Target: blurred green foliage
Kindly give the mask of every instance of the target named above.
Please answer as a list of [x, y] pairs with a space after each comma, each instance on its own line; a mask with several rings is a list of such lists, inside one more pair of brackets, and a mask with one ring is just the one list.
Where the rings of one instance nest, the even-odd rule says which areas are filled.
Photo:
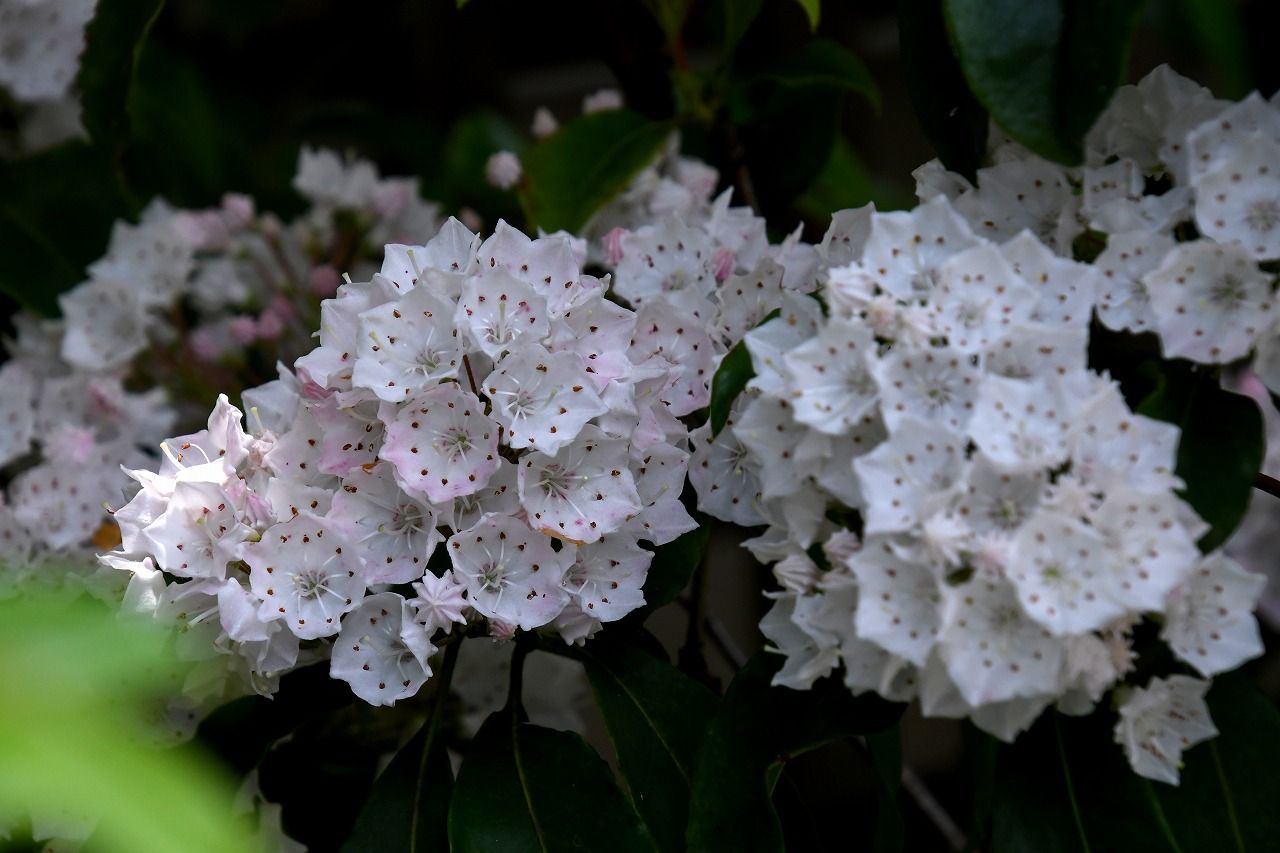
[[0, 813], [18, 815], [31, 808], [42, 814], [66, 814], [97, 823], [91, 849], [127, 853], [246, 851], [256, 848], [248, 825], [232, 817], [233, 783], [214, 763], [194, 751], [152, 746], [159, 733], [153, 710], [180, 681], [183, 667], [169, 655], [166, 634], [150, 624], [123, 620], [105, 606], [84, 597], [67, 600], [65, 594], [33, 594], [0, 603], [0, 755]]

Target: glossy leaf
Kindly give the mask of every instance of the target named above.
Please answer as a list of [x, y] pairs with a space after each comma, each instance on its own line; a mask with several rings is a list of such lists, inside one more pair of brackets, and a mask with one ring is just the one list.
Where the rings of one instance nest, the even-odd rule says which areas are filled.
[[1182, 430], [1178, 448], [1176, 474], [1186, 483], [1182, 496], [1212, 528], [1198, 543], [1206, 553], [1219, 547], [1240, 524], [1253, 496], [1253, 484], [1265, 457], [1265, 431], [1261, 411], [1252, 398], [1222, 389], [1216, 376], [1181, 368], [1175, 363], [1162, 374], [1157, 390], [1142, 403], [1138, 410], [1142, 414], [1177, 424]]
[[943, 11], [944, 0], [898, 0], [898, 24], [901, 65], [916, 117], [943, 164], [948, 168], [972, 180], [985, 157], [989, 124], [987, 112], [969, 90], [948, 39]]
[[519, 722], [511, 712], [503, 710], [490, 715], [473, 740], [456, 781], [448, 818], [449, 848], [456, 853], [496, 853], [508, 851], [578, 851], [599, 849], [605, 843], [610, 851], [652, 853], [657, 849], [642, 822], [615, 782], [610, 769], [579, 735]]
[[605, 638], [586, 644], [581, 655], [594, 695], [619, 760], [620, 768], [636, 807], [661, 850], [677, 850], [683, 846], [696, 754], [719, 697], [666, 661], [638, 648]]
[[1129, 42], [1143, 0], [1122, 0], [1108, 3], [1103, 0], [944, 0], [950, 35], [959, 63], [972, 92], [994, 119], [1011, 137], [1042, 156], [1065, 163], [1076, 163], [1081, 159], [1083, 136], [1125, 74]]
[[689, 849], [704, 851], [782, 851], [783, 833], [771, 801], [770, 768], [797, 754], [841, 738], [883, 731], [899, 720], [905, 706], [868, 694], [855, 699], [837, 679], [825, 679], [806, 692], [771, 686], [771, 679], [783, 662], [781, 656], [761, 651], [736, 675], [709, 726], [697, 759], [687, 840]]
[[525, 182], [521, 200], [531, 225], [550, 231], [560, 230], [579, 231], [594, 213], [620, 193], [634, 176], [654, 159], [671, 129], [668, 123], [652, 121], [632, 110], [618, 109], [587, 114], [564, 125], [553, 135], [527, 152], [523, 159]]
[[1148, 780], [1135, 775], [1110, 735], [1115, 715], [1105, 710], [1080, 719], [1049, 713], [1011, 746], [1002, 747], [997, 760], [991, 850], [1001, 853], [1016, 851], [1145, 850], [1187, 853], [1200, 850], [1259, 851], [1272, 849], [1280, 824], [1274, 805], [1280, 793], [1273, 769], [1280, 760], [1280, 712], [1239, 672], [1217, 678], [1206, 699], [1220, 736], [1184, 752], [1178, 787]]
[[800, 49], [758, 72], [753, 79], [771, 81], [787, 89], [820, 88], [860, 94], [878, 109], [880, 101], [879, 90], [868, 68], [856, 54], [834, 41], [819, 38], [811, 40]]
[[743, 342], [739, 341], [725, 355], [713, 376], [709, 408], [709, 419], [712, 436], [717, 435], [724, 427], [728, 420], [733, 403], [745, 388], [747, 384], [755, 375], [749, 352]]
[[816, 30], [820, 22], [821, 0], [795, 0], [804, 11], [809, 23], [811, 30]]
[[164, 0], [99, 0], [95, 15], [86, 30], [86, 46], [81, 61], [77, 84], [81, 93], [82, 109], [82, 123], [95, 145], [116, 149], [127, 140], [129, 115], [128, 106], [129, 91], [133, 83], [143, 43], [164, 7]]
[[453, 774], [447, 751], [439, 736], [441, 717], [461, 644], [456, 641], [444, 652], [443, 663], [433, 675], [436, 691], [428, 718], [406, 745], [400, 749], [387, 767], [378, 777], [347, 841], [342, 847], [343, 853], [427, 853], [448, 848], [447, 819], [453, 784]]

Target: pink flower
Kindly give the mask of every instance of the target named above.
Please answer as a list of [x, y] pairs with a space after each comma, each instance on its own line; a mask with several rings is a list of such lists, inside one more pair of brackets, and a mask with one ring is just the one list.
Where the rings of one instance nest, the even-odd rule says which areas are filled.
[[255, 342], [260, 336], [257, 322], [254, 317], [247, 315], [237, 315], [229, 320], [227, 327], [232, 339], [242, 345], [249, 345]]
[[724, 247], [717, 249], [713, 257], [714, 276], [717, 282], [722, 282], [731, 275], [736, 265], [736, 254], [731, 250]]
[[606, 234], [602, 239], [605, 255], [605, 262], [612, 267], [620, 263], [624, 255], [622, 240], [629, 232], [626, 228], [615, 227]]
[[333, 266], [326, 264], [312, 268], [308, 277], [308, 287], [313, 294], [323, 297], [329, 297], [335, 294], [341, 280], [339, 273]]

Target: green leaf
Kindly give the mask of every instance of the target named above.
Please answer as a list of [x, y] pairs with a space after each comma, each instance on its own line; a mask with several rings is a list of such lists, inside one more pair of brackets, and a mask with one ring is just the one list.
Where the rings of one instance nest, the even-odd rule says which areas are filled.
[[413, 738], [400, 750], [377, 779], [347, 841], [342, 848], [343, 853], [424, 853], [448, 848], [447, 820], [453, 785], [453, 776], [447, 750], [437, 736], [444, 706], [461, 644], [456, 640], [444, 653], [443, 665], [434, 675], [435, 693], [430, 714]]
[[1074, 165], [1081, 160], [1083, 136], [1125, 75], [1129, 43], [1143, 0], [960, 0], [944, 0], [952, 44], [970, 89], [999, 125], [1015, 140], [1047, 158]]
[[878, 817], [871, 847], [877, 853], [895, 853], [903, 848], [905, 830], [897, 801], [902, 772], [901, 731], [895, 726], [887, 730], [866, 735], [864, 740], [872, 758], [880, 784]]
[[799, 89], [814, 88], [861, 94], [878, 110], [880, 105], [879, 90], [869, 70], [858, 56], [838, 43], [827, 39], [818, 38], [810, 41], [798, 50], [759, 71], [751, 80], [769, 80], [784, 88]]
[[128, 95], [133, 83], [143, 43], [164, 6], [164, 0], [99, 0], [96, 12], [86, 31], [86, 43], [77, 80], [82, 102], [82, 123], [94, 144], [115, 151], [127, 140], [129, 133]]
[[1216, 739], [1197, 746], [1185, 754], [1179, 787], [1150, 783], [1170, 830], [1184, 853], [1197, 850], [1263, 851], [1273, 849], [1280, 834], [1280, 814], [1274, 806], [1280, 799], [1280, 783], [1274, 771], [1280, 764], [1280, 711], [1241, 672], [1216, 677], [1207, 697], [1211, 717], [1221, 733]]
[[1182, 430], [1178, 447], [1176, 473], [1186, 484], [1182, 496], [1211, 527], [1198, 544], [1205, 553], [1219, 547], [1240, 524], [1253, 496], [1253, 483], [1265, 457], [1265, 430], [1261, 410], [1252, 398], [1222, 389], [1216, 377], [1206, 372], [1189, 370], [1175, 363], [1162, 374], [1159, 387], [1138, 408], [1138, 413], [1177, 424]]
[[764, 0], [721, 0], [718, 4], [723, 26], [722, 49], [726, 56], [731, 55], [738, 44], [759, 14]]
[[1204, 850], [1261, 851], [1273, 849], [1280, 819], [1274, 807], [1280, 792], [1274, 769], [1280, 758], [1280, 712], [1239, 672], [1217, 678], [1206, 699], [1220, 736], [1184, 752], [1178, 787], [1148, 780], [1135, 775], [1111, 735], [1115, 714], [1103, 710], [1083, 718], [1067, 718], [1050, 711], [1013, 745], [1002, 747], [997, 760], [991, 849], [997, 853], [1096, 850], [1146, 850], [1182, 853]]
[[795, 210], [810, 221], [825, 226], [830, 220], [832, 212], [860, 207], [870, 202], [874, 203], [879, 211], [909, 209], [917, 203], [913, 195], [871, 173], [844, 138], [840, 136], [836, 139], [827, 161], [810, 186], [794, 203]]
[[761, 651], [736, 675], [709, 726], [696, 763], [688, 835], [688, 849], [703, 851], [782, 851], [784, 836], [770, 798], [770, 767], [801, 753], [840, 738], [883, 731], [896, 723], [905, 707], [869, 694], [854, 698], [838, 680], [824, 679], [806, 692], [771, 686], [771, 679], [783, 662], [780, 656]]
[[0, 762], [0, 804], [21, 814], [27, 808], [101, 818], [95, 833], [93, 849], [126, 853], [164, 853], [168, 851], [241, 851], [255, 849], [248, 827], [231, 816], [235, 785], [205, 755], [192, 750], [162, 750], [145, 745], [161, 739], [162, 697], [177, 695], [187, 670], [165, 652], [171, 637], [151, 623], [121, 620], [116, 612], [83, 598], [70, 601], [64, 591], [53, 595], [31, 593], [0, 603]]
[[672, 129], [668, 123], [652, 121], [632, 110], [618, 109], [584, 115], [564, 125], [554, 134], [527, 152], [523, 159], [525, 183], [520, 197], [531, 226], [551, 231], [562, 229], [576, 233], [594, 213], [621, 192], [632, 178], [654, 159]]
[[820, 22], [821, 0], [795, 0], [805, 13], [812, 31], [816, 31]]
[[916, 117], [942, 162], [947, 168], [973, 180], [985, 157], [989, 122], [986, 111], [966, 86], [962, 72], [949, 43], [943, 11], [943, 0], [898, 0], [898, 25], [901, 66]]
[[692, 514], [699, 526], [664, 545], [654, 547], [654, 554], [644, 586], [645, 604], [641, 610], [646, 615], [676, 599], [688, 585], [694, 572], [704, 559], [709, 541], [711, 519], [695, 510]]
[[506, 709], [490, 715], [473, 740], [456, 781], [448, 818], [449, 848], [456, 853], [493, 853], [511, 851], [581, 851], [598, 849], [605, 843], [610, 851], [651, 853], [656, 849], [642, 822], [615, 782], [610, 769], [580, 736], [520, 722]]
[[104, 253], [113, 221], [131, 214], [131, 207], [118, 182], [116, 172], [107, 153], [82, 142], [73, 142], [12, 163], [0, 164], [0, 289], [36, 312], [47, 315], [57, 314], [57, 296], [84, 280], [85, 267]]
[[722, 360], [713, 377], [709, 405], [709, 417], [712, 436], [718, 435], [727, 423], [733, 403], [749, 382], [755, 375], [749, 352], [743, 341], [739, 341], [729, 351]]
[[391, 853], [396, 850], [414, 853], [448, 849], [447, 820], [453, 785], [453, 777], [447, 752], [442, 743], [436, 742], [429, 755], [425, 753], [429, 725], [424, 724], [417, 734], [396, 756], [375, 782], [368, 801], [358, 817], [351, 835], [341, 849], [345, 853]]
[[719, 697], [668, 662], [636, 647], [605, 639], [587, 644], [581, 655], [599, 709], [619, 759], [619, 764], [635, 804], [660, 850], [679, 850], [683, 846], [696, 754]]

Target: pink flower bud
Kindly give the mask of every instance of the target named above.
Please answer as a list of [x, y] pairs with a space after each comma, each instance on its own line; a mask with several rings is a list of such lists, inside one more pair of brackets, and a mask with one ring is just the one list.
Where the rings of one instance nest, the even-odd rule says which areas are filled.
[[308, 287], [312, 294], [322, 297], [330, 297], [335, 294], [341, 282], [341, 278], [338, 272], [333, 266], [326, 264], [312, 268], [308, 276]]
[[247, 227], [253, 220], [255, 213], [255, 207], [253, 199], [247, 195], [232, 193], [227, 193], [222, 197], [221, 211], [224, 223], [228, 229], [235, 229]]
[[714, 275], [717, 282], [722, 282], [728, 278], [732, 273], [736, 265], [736, 256], [733, 250], [722, 248], [717, 249], [713, 257], [713, 261]]
[[539, 107], [534, 114], [531, 127], [531, 132], [536, 139], [544, 139], [557, 131], [559, 124], [553, 113], [547, 107]]
[[254, 317], [247, 315], [237, 315], [229, 320], [227, 325], [228, 331], [234, 341], [242, 345], [252, 345], [259, 337], [258, 324]]
[[622, 240], [630, 232], [626, 229], [621, 227], [615, 227], [602, 238], [606, 264], [613, 266], [619, 264], [624, 255]]
[[463, 207], [458, 212], [457, 216], [460, 222], [469, 230], [477, 233], [483, 231], [484, 221], [477, 211], [469, 207]]
[[490, 156], [486, 163], [485, 170], [486, 181], [492, 186], [501, 190], [509, 190], [515, 187], [520, 181], [523, 175], [521, 163], [514, 153], [507, 151], [499, 151]]
[[197, 328], [189, 334], [187, 340], [188, 347], [194, 357], [199, 361], [209, 363], [217, 361], [223, 353], [223, 347], [218, 335], [208, 328]]
[[263, 340], [276, 340], [283, 332], [285, 323], [277, 313], [268, 308], [261, 313], [256, 322], [256, 329], [258, 337]]

